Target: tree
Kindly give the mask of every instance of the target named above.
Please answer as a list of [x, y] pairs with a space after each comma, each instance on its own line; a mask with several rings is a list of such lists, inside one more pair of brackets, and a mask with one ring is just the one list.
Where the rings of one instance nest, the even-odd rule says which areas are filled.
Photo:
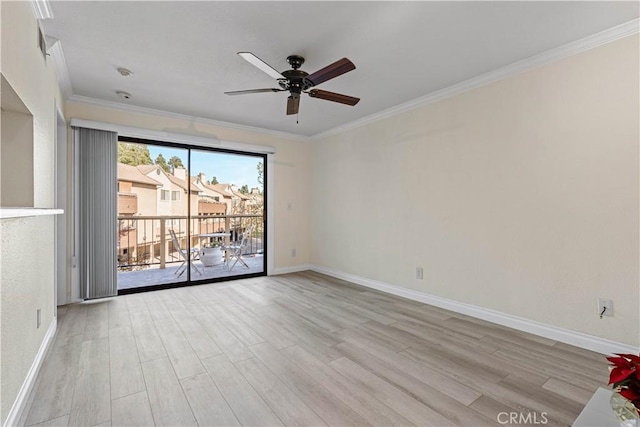
[[163, 155], [161, 153], [156, 157], [155, 162], [155, 164], [161, 167], [165, 172], [170, 173], [170, 169]]
[[249, 192], [248, 184], [247, 186], [246, 184], [242, 186], [238, 191], [243, 194], [248, 194]]
[[263, 183], [264, 181], [264, 166], [262, 161], [257, 164], [257, 168], [258, 174], [257, 181], [260, 187], [259, 189], [262, 194]]
[[171, 168], [172, 172], [176, 167], [183, 168], [184, 168], [184, 166], [181, 159], [177, 156], [173, 156], [169, 159], [168, 164]]
[[121, 163], [134, 166], [153, 164], [147, 145], [134, 143], [118, 142], [118, 162]]
[[211, 182], [211, 185], [215, 185], [219, 183], [216, 177], [214, 176], [213, 176], [210, 182]]

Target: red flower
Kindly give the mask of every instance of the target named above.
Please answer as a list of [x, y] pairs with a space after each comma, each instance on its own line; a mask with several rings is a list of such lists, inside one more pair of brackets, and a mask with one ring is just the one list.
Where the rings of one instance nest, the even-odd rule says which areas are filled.
[[617, 353], [618, 357], [607, 357], [606, 359], [611, 362], [614, 366], [619, 367], [623, 367], [630, 368], [634, 366], [634, 364], [640, 364], [640, 358], [634, 355], [628, 354], [618, 354]]
[[621, 354], [617, 353], [615, 354], [621, 357], [621, 358], [625, 358], [629, 360], [630, 362], [635, 364], [638, 365], [640, 364], [640, 356], [638, 356], [631, 354]]
[[613, 388], [618, 391], [620, 395], [631, 401], [640, 413], [640, 357], [632, 354], [620, 354], [616, 353], [616, 357], [606, 357], [611, 364], [612, 368], [609, 380], [609, 384], [613, 384]]
[[609, 384], [614, 384], [625, 380], [632, 375], [631, 374], [635, 372], [635, 368], [622, 368], [616, 367], [611, 371], [610, 375]]
[[622, 390], [618, 393], [627, 399], [635, 403], [636, 401], [640, 400], [640, 394], [634, 390], [633, 391], [631, 388], [627, 388]]

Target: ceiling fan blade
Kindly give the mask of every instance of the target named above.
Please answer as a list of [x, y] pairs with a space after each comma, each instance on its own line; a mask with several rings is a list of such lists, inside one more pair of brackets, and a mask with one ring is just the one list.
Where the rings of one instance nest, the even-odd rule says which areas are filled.
[[332, 79], [352, 70], [356, 68], [354, 64], [347, 58], [343, 58], [309, 75], [304, 80], [308, 82], [313, 86], [318, 85], [328, 80]]
[[345, 95], [318, 89], [313, 89], [308, 92], [310, 97], [317, 98], [340, 103], [352, 106], [356, 105], [360, 100], [360, 98], [353, 97]]
[[249, 52], [238, 52], [238, 55], [259, 69], [275, 79], [283, 79], [284, 76], [272, 67], [253, 54]]
[[290, 96], [288, 97], [287, 106], [287, 115], [294, 115], [298, 113], [299, 109], [300, 98], [299, 96], [293, 97], [295, 96]]
[[276, 92], [280, 92], [284, 90], [285, 89], [268, 88], [264, 88], [266, 89], [261, 89], [243, 90], [235, 91], [223, 92], [227, 95], [235, 95], [250, 94], [257, 93]]

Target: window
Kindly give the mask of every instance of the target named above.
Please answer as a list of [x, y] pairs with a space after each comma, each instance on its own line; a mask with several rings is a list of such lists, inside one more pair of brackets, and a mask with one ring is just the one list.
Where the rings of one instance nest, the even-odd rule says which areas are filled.
[[176, 200], [180, 200], [180, 192], [178, 191], [172, 191], [171, 194], [171, 200], [176, 201]]
[[170, 198], [170, 191], [168, 190], [161, 190], [161, 200], [169, 200]]

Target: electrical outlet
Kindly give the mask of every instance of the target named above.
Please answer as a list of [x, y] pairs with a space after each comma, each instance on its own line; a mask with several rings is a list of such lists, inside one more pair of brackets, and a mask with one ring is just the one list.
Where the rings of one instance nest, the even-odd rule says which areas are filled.
[[36, 318], [37, 327], [38, 329], [41, 325], [41, 310], [39, 307], [36, 311], [36, 315], [37, 319]]
[[423, 268], [419, 267], [417, 267], [416, 270], [416, 279], [423, 280]]
[[291, 255], [293, 259], [294, 258], [297, 256], [297, 252], [295, 248], [294, 247], [291, 251]]
[[601, 318], [604, 316], [611, 316], [611, 318], [614, 314], [613, 308], [613, 304], [612, 300], [604, 299], [598, 299], [598, 314]]

